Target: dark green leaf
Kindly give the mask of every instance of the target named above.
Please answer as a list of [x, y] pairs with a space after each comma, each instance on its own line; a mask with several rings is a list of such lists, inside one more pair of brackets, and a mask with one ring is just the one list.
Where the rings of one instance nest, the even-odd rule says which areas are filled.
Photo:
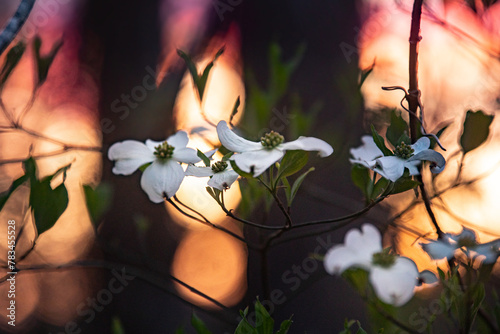
[[192, 318], [191, 320], [191, 324], [195, 329], [197, 333], [198, 334], [211, 334], [211, 331], [209, 331], [204, 322], [193, 312]]
[[232, 124], [232, 121], [234, 117], [238, 112], [238, 108], [240, 105], [240, 96], [238, 96], [238, 97], [234, 104], [233, 109], [230, 116], [229, 123]]
[[33, 43], [38, 75], [38, 80], [37, 84], [38, 86], [44, 83], [48, 75], [48, 72], [57, 53], [62, 46], [62, 41], [56, 42], [47, 56], [41, 56], [40, 51], [42, 43], [40, 36], [36, 36]]
[[153, 163], [151, 162], [149, 162], [139, 167], [139, 169], [141, 172], [145, 172], [143, 171]]
[[101, 218], [106, 211], [109, 207], [111, 203], [112, 195], [112, 190], [110, 184], [102, 183], [97, 186], [95, 190], [89, 185], [83, 185], [84, 192], [86, 200], [87, 207], [94, 226], [98, 226]]
[[367, 78], [372, 72], [374, 68], [375, 64], [375, 60], [372, 65], [368, 68], [364, 70], [361, 70], [359, 83], [359, 87], [360, 89]]
[[375, 184], [373, 188], [373, 191], [371, 195], [370, 199], [374, 200], [378, 198], [380, 195], [384, 194], [390, 185], [391, 183], [391, 181], [381, 177]]
[[203, 152], [198, 149], [197, 151], [197, 155], [204, 163], [206, 167], [210, 167], [210, 160]]
[[[192, 77], [194, 85], [198, 90], [199, 76], [196, 66], [189, 55], [188, 55], [181, 50], [178, 49], [177, 52], [180, 57], [184, 60], [189, 71]], [[201, 94], [200, 96], [200, 102], [201, 100]]]
[[222, 55], [224, 51], [224, 47], [222, 47], [216, 54], [213, 59], [205, 68], [202, 75], [199, 78], [197, 83], [198, 93], [199, 91], [200, 101], [204, 100], [203, 99], [204, 93], [209, 74], [216, 60]]
[[26, 45], [24, 42], [20, 41], [13, 47], [8, 51], [4, 64], [0, 72], [0, 91], [12, 72], [19, 62], [26, 49]]
[[12, 194], [18, 187], [24, 183], [29, 180], [29, 176], [25, 174], [14, 181], [8, 190], [0, 195], [0, 211], [2, 210], [5, 204], [8, 200]]
[[489, 135], [489, 127], [493, 120], [494, 116], [485, 114], [480, 110], [476, 112], [469, 110], [467, 112], [463, 127], [463, 132], [460, 141], [464, 155], [471, 151], [475, 149], [485, 142]]
[[240, 175], [241, 176], [247, 178], [253, 178], [253, 175], [251, 173], [247, 173], [241, 170], [236, 164], [233, 160], [230, 160], [230, 163], [234, 171]]
[[298, 177], [294, 183], [291, 189], [288, 201], [288, 206], [291, 206], [294, 199], [302, 183], [307, 175], [311, 172], [315, 170], [314, 166], [313, 168], [312, 166], [311, 168]]
[[394, 188], [392, 189], [391, 194], [396, 194], [404, 192], [408, 190], [413, 189], [419, 186], [420, 184], [419, 182], [412, 179], [413, 178], [407, 177], [409, 178], [401, 178], [397, 180], [394, 184]]
[[293, 322], [292, 319], [292, 317], [290, 317], [290, 319], [285, 320], [281, 323], [280, 328], [276, 333], [277, 334], [287, 334]]
[[369, 198], [369, 195], [367, 191], [368, 187], [368, 185], [372, 182], [369, 169], [363, 166], [356, 164], [352, 166], [351, 173], [351, 178], [355, 186], [359, 188], [362, 192], [365, 197], [365, 198]]
[[234, 155], [234, 152], [230, 152], [226, 154], [225, 154], [222, 159], [222, 161], [227, 161], [231, 158], [230, 157]]
[[378, 134], [373, 125], [371, 125], [371, 130], [374, 141], [377, 146], [382, 152], [384, 155], [385, 156], [391, 156], [393, 155], [392, 151], [391, 151], [386, 147], [385, 142], [383, 137]]
[[112, 318], [112, 333], [115, 334], [125, 334], [125, 332], [123, 328], [123, 326], [120, 319], [116, 316]]
[[255, 304], [256, 320], [256, 324], [255, 328], [256, 328], [259, 334], [273, 334], [274, 325], [274, 321], [273, 319], [265, 308], [260, 302], [257, 298]]
[[395, 147], [401, 144], [402, 136], [408, 137], [408, 125], [404, 119], [402, 118], [401, 113], [396, 110], [398, 109], [391, 109], [391, 121], [390, 125], [387, 130], [386, 135], [388, 141]]
[[277, 179], [278, 181], [282, 177], [286, 177], [294, 174], [301, 170], [307, 163], [308, 159], [308, 152], [300, 150], [292, 150], [286, 152], [281, 162], [278, 170]]

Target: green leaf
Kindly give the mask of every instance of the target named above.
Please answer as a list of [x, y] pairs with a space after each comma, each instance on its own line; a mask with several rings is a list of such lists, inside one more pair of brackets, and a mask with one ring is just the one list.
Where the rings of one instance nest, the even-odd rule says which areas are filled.
[[286, 152], [282, 160], [278, 169], [276, 181], [283, 177], [287, 177], [296, 173], [302, 169], [307, 163], [308, 159], [308, 152], [300, 150], [291, 150]]
[[232, 121], [234, 117], [238, 112], [238, 108], [240, 105], [240, 96], [238, 96], [238, 97], [234, 104], [233, 109], [230, 116], [229, 123], [232, 124]]
[[234, 171], [240, 175], [241, 176], [247, 178], [253, 178], [253, 175], [250, 173], [245, 172], [240, 169], [233, 160], [229, 160], [232, 167]]
[[397, 180], [394, 184], [394, 186], [391, 192], [391, 194], [396, 194], [401, 193], [407, 191], [411, 189], [414, 189], [420, 185], [420, 182], [414, 180], [410, 177], [406, 178], [401, 178]]
[[372, 183], [372, 182], [369, 169], [363, 166], [356, 164], [355, 163], [352, 167], [351, 172], [351, 178], [355, 186], [359, 188], [362, 192], [365, 197], [365, 198], [369, 198], [371, 194], [371, 190], [369, 195], [368, 190], [368, 185]]
[[198, 149], [197, 150], [197, 155], [204, 163], [206, 167], [210, 167], [210, 160], [203, 152]]
[[150, 166], [152, 163], [153, 162], [149, 162], [147, 163], [146, 163], [143, 165], [139, 167], [139, 170], [142, 172], [144, 172], [146, 168]]
[[378, 134], [373, 125], [371, 125], [371, 130], [374, 141], [377, 146], [382, 152], [384, 155], [385, 156], [391, 156], [393, 155], [392, 151], [391, 151], [386, 147], [385, 142], [383, 137]]
[[26, 49], [26, 45], [24, 42], [20, 41], [13, 47], [8, 51], [4, 64], [0, 72], [0, 90], [1, 90], [12, 72], [19, 62], [23, 55]]
[[48, 72], [57, 53], [62, 46], [63, 45], [62, 41], [56, 42], [47, 56], [41, 56], [40, 52], [42, 41], [40, 37], [36, 36], [33, 43], [35, 58], [37, 66], [38, 78], [37, 84], [38, 86], [42, 85], [48, 76]]
[[123, 328], [123, 326], [120, 319], [116, 316], [112, 318], [112, 333], [115, 334], [125, 334], [125, 332]]
[[375, 184], [373, 188], [373, 190], [370, 199], [374, 200], [378, 198], [381, 195], [385, 193], [388, 188], [391, 184], [391, 181], [381, 177]]
[[311, 168], [298, 177], [291, 188], [290, 192], [289, 199], [287, 197], [288, 202], [288, 206], [291, 206], [294, 199], [298, 191], [306, 176], [311, 172], [315, 170], [314, 166], [313, 168], [312, 166]]
[[471, 151], [475, 149], [485, 142], [489, 135], [489, 128], [493, 120], [494, 116], [484, 114], [484, 112], [480, 110], [476, 112], [469, 110], [467, 112], [463, 127], [463, 132], [460, 141], [464, 155]]
[[222, 157], [221, 161], [222, 160], [223, 161], [227, 161], [231, 158], [230, 157], [234, 155], [234, 152], [230, 152], [226, 154]]
[[212, 334], [210, 330], [208, 330], [208, 329], [203, 321], [193, 312], [191, 322], [191, 324], [195, 329], [197, 333], [198, 334]]
[[[177, 53], [183, 60], [184, 60], [189, 71], [191, 75], [195, 86], [198, 88], [199, 76], [196, 66], [189, 55], [188, 55], [184, 52], [178, 48]], [[201, 94], [200, 96], [200, 102], [201, 100]]]
[[280, 328], [276, 333], [277, 334], [287, 334], [293, 322], [292, 319], [292, 317], [290, 317], [290, 319], [285, 320], [281, 323]]
[[256, 328], [259, 334], [273, 334], [274, 325], [274, 321], [273, 319], [265, 308], [260, 302], [258, 298], [255, 303], [256, 321]]
[[390, 125], [387, 130], [386, 135], [387, 140], [395, 147], [400, 145], [401, 141], [404, 136], [408, 137], [408, 125], [402, 117], [400, 112], [397, 112], [397, 109], [391, 109], [391, 121]]
[[83, 185], [83, 188], [86, 200], [87, 207], [92, 221], [96, 228], [99, 224], [101, 218], [106, 211], [109, 207], [111, 203], [112, 195], [112, 189], [110, 185], [105, 183], [101, 183], [94, 189], [89, 185]]
[[216, 54], [213, 59], [205, 68], [202, 75], [198, 78], [197, 86], [200, 98], [200, 102], [201, 100], [202, 102], [205, 89], [209, 74], [215, 62], [223, 53], [225, 48], [223, 46]]
[[361, 70], [359, 82], [359, 88], [361, 88], [365, 81], [372, 72], [375, 66], [375, 60], [371, 66], [364, 70]]
[[24, 183], [29, 180], [29, 176], [25, 174], [14, 181], [8, 190], [0, 195], [0, 212], [12, 194], [18, 187]]
[[[40, 235], [51, 228], [56, 222], [66, 209], [68, 204], [68, 193], [64, 184], [65, 174], [70, 165], [65, 166], [56, 171], [53, 175], [50, 175], [41, 180], [38, 180], [36, 174], [36, 164], [34, 158], [29, 158], [24, 163], [25, 173], [29, 176], [30, 182], [30, 205], [33, 211], [38, 235]], [[58, 186], [53, 190], [51, 186], [51, 180], [59, 174], [64, 172], [63, 183]]]

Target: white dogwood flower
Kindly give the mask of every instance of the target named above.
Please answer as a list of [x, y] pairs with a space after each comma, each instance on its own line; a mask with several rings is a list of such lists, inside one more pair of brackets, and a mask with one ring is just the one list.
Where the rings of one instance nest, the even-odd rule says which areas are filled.
[[133, 140], [128, 140], [113, 144], [109, 149], [108, 154], [108, 158], [115, 162], [113, 170], [113, 174], [130, 175], [143, 165], [150, 164], [144, 171], [141, 180], [141, 186], [152, 202], [159, 203], [163, 201], [165, 197], [170, 198], [177, 192], [184, 178], [184, 171], [180, 163], [186, 163], [190, 164], [198, 162], [201, 160], [194, 149], [186, 147], [189, 141], [187, 133], [183, 131], [179, 131], [162, 142], [156, 142], [148, 139], [145, 143]]
[[217, 131], [219, 139], [222, 145], [228, 149], [239, 154], [235, 154], [231, 158], [241, 170], [247, 173], [252, 173], [253, 176], [257, 177], [273, 164], [281, 159], [287, 150], [318, 151], [321, 157], [326, 157], [333, 153], [333, 148], [326, 142], [317, 138], [311, 137], [300, 137], [295, 141], [283, 143], [284, 137], [273, 131], [264, 135], [259, 142], [253, 142], [240, 137], [230, 130], [225, 121], [220, 121], [217, 126]]
[[430, 241], [429, 243], [421, 243], [422, 248], [434, 259], [440, 259], [447, 258], [448, 260], [452, 258], [457, 250], [461, 250], [472, 255], [483, 256], [483, 263], [490, 264], [495, 262], [500, 254], [500, 239], [495, 240], [488, 243], [480, 244], [478, 242], [476, 234], [473, 230], [463, 227], [462, 232], [458, 234], [452, 234], [446, 233], [443, 240]]
[[409, 146], [403, 142], [395, 148], [393, 156], [384, 156], [382, 152], [377, 146], [371, 136], [362, 136], [363, 145], [359, 147], [350, 150], [352, 157], [349, 162], [362, 165], [373, 170], [390, 181], [395, 182], [403, 176], [405, 169], [408, 169], [410, 175], [418, 175], [419, 171], [418, 167], [422, 161], [431, 161], [431, 171], [435, 173], [441, 172], [445, 166], [445, 159], [441, 154], [429, 148], [430, 146], [430, 139], [426, 137], [422, 137], [413, 144]]
[[353, 229], [347, 232], [343, 245], [337, 245], [331, 248], [325, 255], [324, 264], [327, 273], [340, 275], [348, 268], [355, 267], [363, 269], [369, 272], [369, 280], [377, 295], [383, 302], [397, 306], [401, 306], [410, 300], [414, 293], [414, 289], [418, 282], [419, 273], [415, 264], [411, 259], [392, 254], [382, 249], [380, 232], [372, 225], [368, 224], [363, 224], [361, 233], [358, 229]]
[[229, 189], [232, 184], [236, 181], [239, 176], [231, 167], [226, 161], [221, 161], [213, 163], [211, 167], [200, 167], [192, 165], [188, 166], [185, 173], [186, 176], [209, 177], [208, 186], [215, 188], [221, 191]]

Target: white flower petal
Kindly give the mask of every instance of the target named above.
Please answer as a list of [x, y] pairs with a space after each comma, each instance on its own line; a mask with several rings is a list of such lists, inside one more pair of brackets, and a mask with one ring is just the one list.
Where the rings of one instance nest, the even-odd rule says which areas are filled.
[[201, 161], [201, 158], [197, 156], [197, 151], [191, 148], [174, 148], [172, 159], [179, 162], [191, 164]]
[[428, 253], [430, 257], [436, 260], [444, 258], [451, 259], [453, 256], [456, 249], [456, 246], [450, 244], [440, 240], [435, 241], [431, 241], [425, 244], [421, 244], [424, 251]]
[[380, 166], [380, 170], [375, 169], [379, 174], [393, 182], [395, 182], [403, 175], [405, 167], [405, 160], [401, 158], [394, 156], [387, 156], [380, 158], [376, 159], [377, 163]]
[[199, 167], [192, 165], [188, 165], [188, 166], [185, 172], [185, 175], [188, 176], [205, 177], [212, 176], [214, 173], [211, 167]]
[[438, 279], [435, 274], [428, 270], [425, 270], [419, 273], [419, 282], [421, 282], [427, 284], [432, 284], [438, 282]]
[[255, 151], [245, 152], [238, 154], [233, 155], [231, 158], [242, 171], [249, 173], [253, 172], [253, 176], [256, 177], [263, 173], [263, 172], [273, 164], [282, 158], [284, 154], [283, 152], [277, 149], [268, 150], [266, 149], [260, 149], [262, 150]]
[[333, 153], [333, 149], [331, 145], [320, 139], [312, 137], [301, 137], [296, 140], [279, 145], [279, 148], [283, 150], [295, 150], [314, 151], [318, 151], [320, 157], [327, 157]]
[[374, 141], [372, 136], [364, 136], [361, 138], [363, 145], [359, 147], [350, 149], [350, 153], [353, 158], [349, 159], [351, 163], [355, 163], [360, 164], [370, 169], [375, 167], [376, 163], [375, 159], [383, 156], [382, 152], [377, 146]]
[[222, 191], [229, 188], [236, 181], [239, 176], [234, 170], [230, 169], [226, 169], [226, 170], [214, 174], [210, 180], [208, 181], [208, 185], [212, 187]]
[[259, 143], [250, 141], [243, 138], [237, 135], [232, 131], [230, 130], [225, 121], [220, 121], [217, 126], [217, 133], [220, 141], [222, 145], [231, 151], [236, 152], [242, 152], [258, 150], [262, 149], [264, 147]]
[[369, 224], [362, 224], [361, 232], [357, 229], [352, 229], [346, 233], [344, 240], [344, 245], [347, 247], [364, 255], [365, 259], [363, 261], [366, 259], [371, 262], [373, 254], [382, 251], [381, 240], [381, 236], [379, 231], [373, 225]]
[[410, 161], [415, 161], [417, 160], [428, 161], [432, 162], [431, 169], [432, 172], [437, 173], [441, 172], [444, 169], [446, 162], [443, 156], [439, 153], [433, 150], [427, 149], [425, 149], [414, 155], [407, 160]]
[[116, 143], [111, 146], [108, 151], [108, 158], [113, 161], [115, 161], [115, 165], [112, 171], [115, 174], [130, 175], [141, 166], [155, 160], [154, 154], [148, 148], [145, 144], [138, 141], [130, 140]]
[[179, 163], [169, 159], [165, 162], [156, 161], [145, 170], [141, 179], [141, 186], [148, 195], [151, 201], [157, 203], [164, 201], [164, 194], [166, 194], [168, 198], [172, 197], [178, 190], [184, 178], [184, 171]]
[[167, 140], [166, 140], [169, 145], [179, 149], [180, 148], [185, 148], [187, 145], [189, 140], [188, 135], [186, 132], [181, 130], [182, 131], [179, 131], [173, 135], [167, 138]]
[[479, 254], [477, 255], [483, 256], [485, 257], [483, 261], [484, 264], [491, 264], [496, 262], [500, 254], [499, 251], [498, 239], [496, 241], [479, 245], [473, 248], [473, 252], [474, 251]]
[[354, 250], [343, 245], [337, 245], [328, 250], [325, 256], [324, 261], [324, 265], [325, 269], [328, 273], [332, 275], [341, 274], [347, 269], [351, 267], [357, 267], [362, 268], [366, 270], [370, 270], [370, 261], [366, 261], [366, 259], [363, 259], [358, 252], [352, 251]]
[[408, 169], [410, 175], [419, 175], [420, 173], [418, 166], [419, 167], [421, 163], [420, 160], [416, 160], [418, 161], [407, 161], [404, 163], [404, 167]]
[[412, 145], [411, 146], [414, 150], [414, 154], [416, 155], [421, 152], [425, 150], [429, 149], [430, 145], [430, 139], [426, 137], [421, 137]]
[[395, 306], [401, 306], [407, 303], [412, 297], [414, 293], [414, 289], [417, 283], [417, 278], [419, 274], [415, 263], [410, 259], [403, 257], [398, 257], [393, 266], [389, 268], [385, 268], [378, 266], [373, 266], [370, 272], [369, 277], [371, 283], [379, 299], [388, 304], [391, 304]]

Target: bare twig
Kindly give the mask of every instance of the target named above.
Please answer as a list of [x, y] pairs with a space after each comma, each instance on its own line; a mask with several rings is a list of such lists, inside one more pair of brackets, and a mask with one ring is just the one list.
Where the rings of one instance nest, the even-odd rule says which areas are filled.
[[36, 0], [22, 0], [17, 9], [13, 17], [9, 21], [7, 25], [4, 29], [0, 34], [0, 54], [2, 54], [14, 39], [24, 24], [28, 17], [33, 7]]

